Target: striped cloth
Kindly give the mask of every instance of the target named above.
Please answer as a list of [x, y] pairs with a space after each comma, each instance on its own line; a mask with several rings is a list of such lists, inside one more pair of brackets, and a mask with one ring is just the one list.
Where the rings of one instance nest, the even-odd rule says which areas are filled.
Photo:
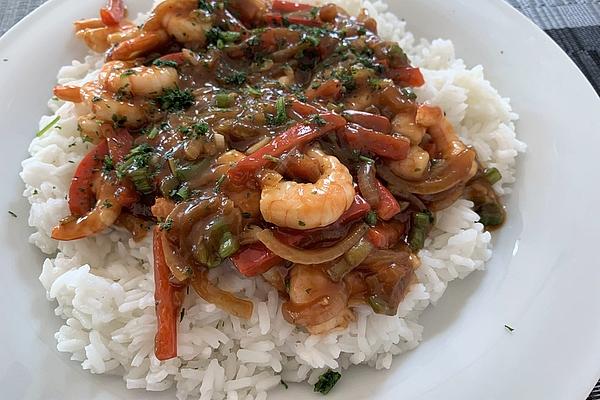
[[[506, 0], [516, 8], [531, 19], [559, 44], [575, 62], [590, 81], [598, 93], [600, 93], [600, 0]], [[38, 6], [46, 0], [0, 0], [0, 35]], [[587, 400], [600, 400], [600, 383], [599, 381]]]

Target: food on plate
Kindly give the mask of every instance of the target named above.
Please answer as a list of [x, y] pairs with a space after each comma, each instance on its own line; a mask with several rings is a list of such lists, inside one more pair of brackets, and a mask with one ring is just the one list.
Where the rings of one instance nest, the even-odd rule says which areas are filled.
[[[456, 107], [451, 115], [428, 99], [427, 90], [441, 93], [444, 89], [428, 87], [428, 75], [412, 63], [398, 41], [380, 34], [375, 14], [384, 6], [368, 4], [354, 17], [340, 4], [313, 5], [280, 0], [164, 0], [137, 23], [129, 20], [123, 1], [111, 0], [97, 18], [74, 22], [76, 34], [96, 55], [96, 70], [58, 83], [53, 92], [62, 114], [78, 125], [70, 138], [81, 156], [64, 181], [70, 181], [64, 197], [69, 213], [53, 225], [49, 233], [63, 254], [77, 265], [79, 253], [99, 251], [104, 238], [119, 250], [116, 257], [107, 254], [80, 272], [82, 276], [69, 283], [76, 293], [65, 314], [68, 319], [63, 337], [73, 331], [90, 332], [84, 358], [93, 372], [105, 372], [124, 364], [128, 386], [159, 390], [170, 386], [173, 374], [183, 397], [198, 391], [203, 399], [245, 395], [261, 397], [284, 368], [299, 382], [310, 374], [316, 390], [326, 394], [341, 376], [330, 369], [362, 362], [389, 367], [392, 354], [399, 353], [400, 334], [374, 353], [365, 340], [365, 320], [396, 325], [445, 288], [443, 281], [425, 276], [434, 272], [436, 252], [462, 267], [446, 271], [455, 277], [481, 266], [488, 257], [489, 230], [500, 227], [507, 217], [500, 196], [520, 144], [511, 134], [512, 115], [502, 117], [509, 137], [501, 144], [513, 151], [505, 161], [493, 161], [487, 140], [469, 137], [478, 128], [459, 126], [467, 140], [457, 132]], [[125, 291], [144, 285], [128, 312], [117, 317], [109, 310], [84, 320], [77, 305], [90, 290], [81, 280], [93, 267], [94, 273]], [[306, 356], [308, 342], [328, 337], [337, 342], [341, 334], [340, 350], [325, 356]], [[356, 354], [337, 363], [345, 339], [360, 337]], [[137, 347], [128, 330], [135, 325], [146, 327], [144, 348]], [[98, 306], [123, 308], [123, 294], [111, 299], [100, 299]], [[39, 135], [38, 140], [61, 134], [52, 125]], [[249, 337], [229, 339], [229, 332], [251, 331]], [[271, 331], [271, 322], [278, 325], [276, 337], [259, 339]], [[152, 247], [151, 272], [142, 260]], [[191, 370], [202, 371], [202, 377], [192, 386]], [[460, 239], [441, 234], [443, 230], [454, 233], [469, 232]], [[202, 318], [186, 317], [186, 305]], [[51, 286], [61, 292], [58, 275]], [[146, 312], [151, 297], [155, 315]], [[138, 277], [132, 285], [122, 274]], [[132, 257], [141, 260], [137, 266], [130, 266]], [[103, 313], [108, 320], [96, 326]], [[145, 315], [152, 323], [138, 321]]]

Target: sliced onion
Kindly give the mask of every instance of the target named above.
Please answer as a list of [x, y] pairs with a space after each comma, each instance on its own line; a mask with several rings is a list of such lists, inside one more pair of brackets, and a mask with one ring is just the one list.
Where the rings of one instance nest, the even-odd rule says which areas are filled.
[[377, 184], [376, 173], [375, 166], [371, 163], [367, 162], [362, 164], [357, 173], [357, 180], [360, 192], [367, 202], [373, 209], [377, 209], [380, 201], [379, 192]]
[[271, 251], [280, 257], [294, 263], [310, 265], [313, 264], [320, 264], [331, 261], [345, 254], [351, 248], [365, 235], [368, 230], [368, 226], [362, 222], [352, 230], [346, 238], [333, 246], [326, 248], [308, 250], [304, 249], [299, 249], [283, 243], [276, 238], [271, 230], [265, 229], [257, 234], [258, 239]]
[[259, 241], [257, 234], [263, 229], [256, 225], [249, 225], [240, 233], [238, 239], [241, 246], [255, 243]]
[[171, 272], [175, 278], [180, 282], [186, 282], [192, 274], [193, 271], [190, 265], [183, 260], [183, 259], [173, 247], [168, 240], [164, 234], [161, 231], [159, 234], [162, 242], [163, 250], [166, 262]]
[[434, 172], [424, 181], [420, 182], [414, 182], [402, 180], [403, 184], [409, 192], [417, 194], [426, 195], [436, 194], [448, 190], [464, 181], [468, 177], [473, 165], [476, 155], [474, 151], [470, 149], [465, 149], [457, 155], [446, 162], [445, 166]]
[[191, 279], [191, 283], [195, 291], [206, 301], [213, 304], [232, 315], [245, 319], [250, 319], [253, 311], [253, 303], [248, 300], [239, 298], [231, 293], [218, 288], [209, 280], [207, 270], [203, 268], [196, 271]]

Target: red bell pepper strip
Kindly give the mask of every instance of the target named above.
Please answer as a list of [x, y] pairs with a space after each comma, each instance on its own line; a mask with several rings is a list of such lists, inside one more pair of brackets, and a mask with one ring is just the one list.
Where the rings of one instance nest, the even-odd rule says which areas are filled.
[[386, 72], [386, 76], [391, 79], [397, 84], [404, 86], [417, 87], [424, 85], [425, 81], [423, 76], [419, 68], [411, 67], [403, 67], [405, 68], [389, 69]]
[[377, 209], [377, 213], [378, 217], [385, 221], [389, 220], [401, 211], [401, 208], [398, 202], [393, 195], [381, 182], [377, 181], [377, 186], [379, 193], [380, 200], [379, 205]]
[[261, 243], [259, 242], [246, 246], [241, 249], [230, 258], [241, 274], [248, 276], [255, 276], [264, 273], [279, 263], [283, 261], [283, 259], [273, 253]]
[[382, 157], [394, 160], [402, 160], [407, 157], [410, 147], [410, 141], [402, 137], [397, 137], [385, 134], [369, 129], [367, 129], [355, 124], [350, 124], [340, 134], [346, 141], [351, 148], [361, 151], [366, 151]]
[[393, 247], [397, 244], [404, 233], [405, 225], [399, 222], [395, 223], [390, 223], [380, 222], [374, 227], [369, 229], [367, 236], [368, 240], [378, 249], [389, 249]]
[[102, 20], [105, 25], [110, 26], [119, 25], [120, 21], [124, 19], [125, 15], [125, 8], [123, 0], [108, 0], [107, 6], [100, 9], [100, 15]]
[[184, 286], [175, 286], [170, 281], [170, 277], [171, 273], [165, 259], [160, 229], [155, 226], [153, 241], [154, 263], [155, 297], [157, 324], [157, 331], [155, 337], [155, 354], [158, 360], [167, 360], [177, 356], [177, 328], [180, 316], [180, 308], [183, 302], [184, 294]]
[[133, 138], [129, 132], [126, 129], [122, 128], [115, 130], [109, 125], [110, 129], [105, 129], [106, 123], [103, 128], [102, 132], [107, 139], [109, 154], [114, 164], [122, 162], [132, 148], [133, 142]]
[[309, 26], [321, 26], [322, 22], [316, 19], [312, 19], [304, 17], [291, 15], [287, 16], [284, 16], [280, 14], [273, 13], [269, 13], [264, 15], [264, 20], [267, 24], [272, 25], [277, 25], [279, 26], [284, 25], [284, 18], [290, 24], [302, 25]]
[[69, 191], [68, 199], [69, 208], [72, 215], [83, 216], [94, 206], [94, 195], [92, 191], [93, 180], [98, 172], [102, 169], [104, 159], [108, 152], [107, 140], [103, 140], [86, 154], [77, 167], [74, 175], [72, 179]]
[[386, 134], [389, 134], [391, 131], [391, 124], [389, 119], [384, 116], [372, 114], [367, 112], [351, 110], [347, 110], [342, 113], [342, 116], [348, 121], [359, 125], [365, 128], [369, 129]]
[[322, 135], [332, 130], [339, 128], [345, 124], [345, 120], [338, 115], [328, 113], [318, 115], [326, 122], [323, 126], [297, 124], [272, 139], [270, 143], [254, 153], [245, 157], [229, 170], [228, 175], [231, 182], [236, 185], [242, 185], [252, 179], [255, 173], [270, 162], [265, 156], [278, 157], [298, 146], [308, 143]]
[[278, 0], [274, 0], [272, 4], [272, 10], [277, 12], [286, 13], [294, 12], [299, 11], [309, 11], [313, 8], [310, 4], [300, 3], [292, 1]]
[[[112, 160], [114, 165], [122, 162], [130, 151], [133, 145], [133, 138], [127, 129], [121, 128], [115, 130], [110, 124], [104, 124], [101, 128], [101, 132], [106, 138], [108, 145], [108, 152]], [[139, 196], [133, 184], [128, 180], [120, 180], [115, 186], [115, 196], [119, 203], [124, 207], [128, 207], [139, 200]]]

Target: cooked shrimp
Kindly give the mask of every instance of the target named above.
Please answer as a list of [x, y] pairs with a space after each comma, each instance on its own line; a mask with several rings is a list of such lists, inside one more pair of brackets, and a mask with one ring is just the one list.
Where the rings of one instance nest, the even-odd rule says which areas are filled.
[[79, 117], [78, 122], [78, 131], [82, 137], [86, 137], [90, 139], [95, 143], [101, 138], [102, 134], [100, 128], [103, 122], [104, 121], [97, 120], [93, 114], [87, 114]]
[[395, 174], [400, 177], [409, 180], [420, 180], [428, 170], [430, 157], [428, 152], [417, 146], [412, 146], [410, 149], [406, 159], [395, 161], [390, 161], [388, 165]]
[[402, 135], [410, 139], [412, 145], [418, 145], [422, 140], [426, 130], [425, 126], [419, 124], [416, 121], [415, 112], [408, 112], [406, 113], [399, 113], [393, 118], [391, 122], [393, 131]]
[[82, 99], [97, 118], [104, 121], [117, 121], [126, 127], [136, 128], [141, 126], [148, 120], [142, 103], [138, 101], [134, 103], [124, 101], [116, 100], [111, 92], [105, 89], [96, 81], [85, 83], [81, 88]]
[[125, 22], [120, 25], [110, 26], [106, 26], [99, 17], [91, 19], [76, 21], [74, 24], [77, 37], [83, 40], [90, 49], [97, 52], [103, 52], [109, 49], [111, 45], [116, 44], [136, 29], [131, 23]]
[[[96, 80], [85, 83], [82, 87], [58, 86], [54, 88], [54, 94], [62, 100], [78, 103], [85, 103], [96, 118], [105, 121], [113, 121], [118, 120], [126, 127], [136, 128], [144, 124], [148, 119], [145, 110], [148, 104], [142, 99], [122, 99], [127, 95], [132, 96], [153, 97], [159, 94], [164, 90], [176, 86], [179, 80], [177, 70], [169, 67], [163, 68], [157, 67], [135, 66], [131, 63], [120, 61], [112, 61], [105, 64], [102, 68]], [[93, 131], [92, 127], [88, 127]]]
[[120, 43], [109, 54], [108, 60], [131, 60], [166, 45], [171, 37], [188, 48], [200, 48], [206, 44], [206, 32], [212, 27], [212, 18], [210, 14], [197, 9], [199, 3], [195, 0], [165, 0], [154, 9], [152, 14], [138, 35]]
[[169, 67], [143, 66], [131, 67], [126, 63], [118, 61], [113, 63], [113, 66], [106, 76], [106, 88], [113, 93], [125, 93], [138, 96], [152, 97], [161, 94], [163, 90], [177, 86], [179, 79], [177, 69]]
[[117, 60], [132, 60], [143, 55], [155, 50], [168, 43], [169, 38], [167, 33], [163, 30], [152, 32], [141, 32], [137, 35], [120, 43], [110, 51], [107, 57], [108, 61]]
[[348, 292], [344, 282], [333, 282], [324, 270], [322, 265], [306, 265], [296, 264], [291, 270], [289, 292], [290, 301], [285, 303], [282, 308], [284, 317], [288, 322], [303, 326], [312, 334], [320, 334], [338, 328], [345, 328], [350, 321], [354, 320], [354, 314], [348, 307]]
[[336, 221], [353, 203], [355, 194], [352, 177], [347, 168], [335, 157], [326, 155], [321, 150], [314, 149], [307, 151], [307, 156], [312, 158], [318, 162], [321, 170], [321, 176], [316, 183], [299, 183], [291, 181], [284, 181], [282, 176], [275, 172], [268, 173], [262, 181], [263, 185], [260, 202], [260, 209], [264, 219], [281, 227], [286, 227], [303, 230], [326, 226]]
[[98, 200], [94, 208], [85, 215], [81, 217], [68, 217], [52, 230], [51, 236], [53, 239], [66, 241], [80, 239], [98, 233], [111, 226], [116, 221], [120, 214], [122, 207], [115, 194], [115, 188], [112, 184], [103, 181], [99, 186], [97, 196]]

